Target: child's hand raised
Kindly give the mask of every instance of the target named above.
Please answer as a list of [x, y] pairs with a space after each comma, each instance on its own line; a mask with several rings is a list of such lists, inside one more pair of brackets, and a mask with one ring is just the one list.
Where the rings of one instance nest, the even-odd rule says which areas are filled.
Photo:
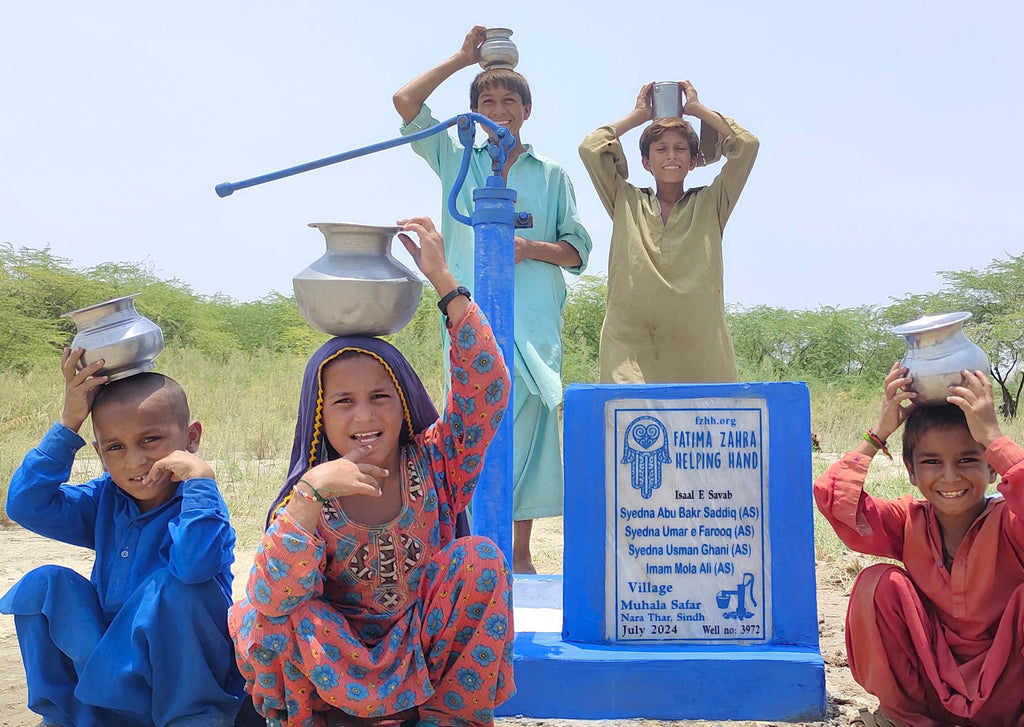
[[612, 124], [616, 135], [620, 137], [629, 130], [636, 128], [651, 120], [654, 116], [653, 103], [653, 88], [656, 82], [650, 81], [642, 86], [637, 96], [634, 107], [620, 120]]
[[177, 450], [154, 463], [149, 472], [142, 482], [143, 486], [152, 486], [164, 481], [164, 478], [168, 478], [170, 482], [181, 482], [196, 478], [215, 478], [212, 468], [207, 462], [194, 453]]
[[653, 115], [653, 104], [652, 91], [655, 81], [650, 81], [642, 86], [638, 94], [634, 108], [631, 113], [639, 117], [643, 122], [651, 119]]
[[61, 368], [65, 383], [65, 397], [64, 406], [59, 422], [72, 431], [78, 432], [91, 410], [98, 388], [107, 382], [108, 376], [95, 376], [96, 372], [104, 365], [102, 358], [78, 371], [77, 366], [85, 350], [79, 347], [72, 350], [64, 347], [61, 360]]
[[323, 498], [343, 497], [353, 495], [380, 496], [382, 483], [390, 475], [387, 469], [362, 461], [373, 449], [373, 445], [365, 445], [356, 448], [340, 458], [319, 464], [307, 471], [301, 478]]
[[903, 424], [907, 417], [914, 407], [914, 400], [918, 394], [907, 389], [913, 378], [907, 375], [909, 370], [896, 361], [884, 381], [884, 394], [882, 407], [877, 424], [872, 431], [884, 441]]
[[481, 25], [474, 25], [467, 34], [457, 55], [461, 56], [463, 63], [467, 66], [472, 65], [479, 62], [480, 47], [484, 40], [484, 35], [485, 27]]
[[694, 107], [700, 103], [698, 97], [697, 91], [689, 80], [685, 80], [678, 82], [683, 92], [683, 112], [691, 115]]
[[996, 418], [992, 386], [984, 372], [963, 370], [961, 385], [952, 385], [948, 387], [951, 393], [946, 400], [960, 408], [964, 413], [972, 438], [986, 448], [996, 439], [1003, 436]]
[[[457, 283], [446, 263], [443, 236], [436, 230], [430, 217], [415, 217], [396, 221], [407, 231], [414, 232], [419, 238], [418, 246], [406, 233], [399, 234], [399, 238], [415, 262], [439, 295], [443, 296], [456, 289]], [[466, 298], [459, 296], [449, 303], [447, 314], [452, 322], [460, 320], [469, 302]]]
[[403, 230], [415, 233], [419, 239], [419, 245], [406, 234], [400, 232], [399, 237], [417, 266], [432, 283], [435, 276], [449, 271], [445, 256], [443, 236], [436, 230], [434, 224], [430, 218], [425, 216], [398, 220], [397, 224], [401, 226]]

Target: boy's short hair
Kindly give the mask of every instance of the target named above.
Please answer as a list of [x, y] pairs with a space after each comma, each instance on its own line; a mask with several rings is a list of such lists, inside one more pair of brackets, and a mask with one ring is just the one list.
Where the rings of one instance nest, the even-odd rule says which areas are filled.
[[477, 109], [480, 95], [484, 90], [497, 86], [501, 86], [508, 90], [519, 94], [524, 106], [532, 106], [532, 97], [528, 82], [522, 75], [511, 69], [492, 69], [483, 71], [476, 76], [470, 87], [470, 109]]
[[140, 401], [163, 389], [168, 402], [168, 416], [173, 418], [180, 425], [187, 427], [189, 423], [190, 413], [186, 395], [180, 384], [168, 376], [153, 372], [144, 372], [111, 382], [99, 387], [92, 405], [93, 412], [107, 403], [121, 403], [135, 401]]
[[643, 158], [648, 159], [651, 144], [669, 131], [677, 131], [685, 137], [690, 149], [691, 157], [697, 158], [700, 152], [699, 148], [700, 142], [697, 134], [692, 125], [684, 119], [676, 117], [662, 117], [654, 120], [642, 133], [640, 140], [640, 150]]
[[905, 465], [910, 469], [913, 465], [913, 454], [922, 434], [929, 430], [934, 429], [946, 430], [960, 428], [970, 431], [964, 412], [958, 406], [951, 404], [944, 404], [932, 406], [923, 406], [915, 409], [910, 413], [905, 421], [902, 438], [902, 455]]

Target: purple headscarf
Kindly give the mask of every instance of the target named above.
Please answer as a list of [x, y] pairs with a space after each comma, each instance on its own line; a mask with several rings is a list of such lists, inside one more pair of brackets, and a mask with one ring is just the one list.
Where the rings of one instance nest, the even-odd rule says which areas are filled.
[[326, 365], [347, 351], [353, 351], [369, 355], [383, 365], [390, 375], [399, 394], [405, 420], [398, 444], [403, 445], [436, 421], [439, 415], [416, 372], [398, 350], [382, 339], [365, 336], [334, 337], [322, 345], [312, 356], [306, 366], [301, 389], [296, 427], [287, 479], [268, 513], [268, 524], [299, 478], [311, 467], [339, 456], [324, 436], [322, 424], [322, 403], [323, 393], [322, 372]]
[[[324, 436], [321, 419], [323, 390], [322, 373], [327, 364], [349, 350], [369, 355], [383, 365], [390, 375], [399, 395], [405, 420], [398, 444], [403, 445], [438, 420], [439, 414], [414, 369], [397, 349], [382, 339], [365, 336], [349, 336], [331, 338], [315, 352], [306, 365], [301, 389], [296, 427], [287, 480], [268, 511], [267, 526], [300, 477], [312, 466], [339, 457], [337, 453]], [[464, 510], [457, 514], [455, 531], [458, 538], [471, 533], [468, 517]]]

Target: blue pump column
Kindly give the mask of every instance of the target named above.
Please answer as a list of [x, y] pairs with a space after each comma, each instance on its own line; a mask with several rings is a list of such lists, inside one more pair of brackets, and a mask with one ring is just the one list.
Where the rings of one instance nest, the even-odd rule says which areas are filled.
[[[533, 226], [530, 213], [515, 211], [516, 191], [506, 188], [501, 172], [516, 141], [508, 129], [477, 113], [466, 113], [413, 134], [233, 183], [226, 182], [216, 186], [217, 195], [224, 198], [236, 191], [423, 139], [457, 125], [459, 138], [464, 148], [460, 172], [448, 196], [448, 210], [454, 220], [474, 227], [476, 253], [474, 295], [491, 324], [510, 372], [514, 369], [513, 319], [514, 313], [514, 228]], [[513, 444], [513, 418], [509, 415], [504, 418], [485, 456], [485, 463], [473, 498], [474, 532], [491, 538], [500, 548], [511, 566], [512, 560]], [[474, 212], [470, 219], [457, 209], [456, 201], [466, 179], [474, 146], [476, 123], [483, 125], [492, 136], [488, 149], [494, 174], [486, 179], [486, 187], [473, 190]], [[510, 386], [509, 405], [514, 401]]]
[[[507, 365], [514, 380], [514, 248], [516, 191], [505, 187], [500, 175], [487, 178], [487, 186], [473, 191], [474, 211], [471, 219], [474, 230], [475, 248], [475, 273], [474, 296], [490, 322]], [[511, 567], [512, 559], [513, 445], [513, 393], [510, 386], [508, 411], [486, 453], [483, 469], [473, 498], [473, 532], [490, 538], [498, 545]]]

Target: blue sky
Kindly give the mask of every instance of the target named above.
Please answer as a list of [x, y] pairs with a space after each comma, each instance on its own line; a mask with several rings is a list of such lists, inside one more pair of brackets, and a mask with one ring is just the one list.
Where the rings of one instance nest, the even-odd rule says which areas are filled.
[[[611, 227], [575, 151], [584, 134], [627, 113], [645, 81], [689, 78], [705, 104], [734, 118], [761, 138], [760, 156], [725, 234], [726, 298], [730, 303], [798, 308], [884, 303], [890, 298], [939, 288], [936, 271], [978, 266], [1022, 249], [1020, 169], [1024, 168], [1024, 55], [1019, 38], [1024, 12], [1016, 3], [734, 3], [638, 4], [625, 13], [621, 3], [526, 2], [442, 7], [438, 3], [270, 2], [8, 2], [0, 9], [0, 241], [33, 248], [47, 246], [79, 267], [106, 261], [149, 261], [160, 276], [180, 278], [198, 292], [251, 300], [274, 290], [291, 293], [291, 277], [323, 253], [322, 237], [306, 222], [348, 221], [378, 224], [440, 210], [440, 185], [407, 146], [218, 198], [213, 187], [391, 138], [399, 132], [391, 95], [401, 84], [455, 52], [471, 24], [511, 27], [534, 95], [534, 112], [522, 131], [524, 140], [563, 164], [573, 179], [583, 219], [595, 242], [589, 273], [605, 271]], [[473, 68], [452, 77], [429, 101], [439, 119], [467, 110]], [[647, 186], [634, 131], [625, 137], [633, 183]], [[715, 171], [698, 170], [687, 181], [706, 185]]]

